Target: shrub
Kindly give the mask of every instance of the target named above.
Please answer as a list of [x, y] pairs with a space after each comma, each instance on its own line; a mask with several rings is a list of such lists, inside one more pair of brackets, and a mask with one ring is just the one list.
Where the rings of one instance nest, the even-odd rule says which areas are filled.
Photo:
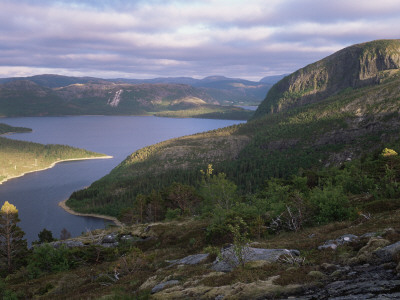
[[333, 186], [329, 184], [322, 189], [317, 187], [312, 190], [310, 196], [310, 201], [314, 209], [314, 219], [317, 224], [325, 224], [331, 222], [338, 221], [342, 221], [354, 217], [356, 213], [354, 208], [351, 207], [349, 201], [347, 197], [344, 193], [342, 188], [340, 187]]
[[58, 249], [53, 248], [50, 244], [45, 244], [34, 248], [32, 255], [29, 258], [27, 268], [30, 278], [37, 278], [44, 274], [49, 273], [64, 271], [70, 269], [72, 263], [69, 259], [69, 250], [64, 246], [62, 246]]
[[181, 209], [177, 208], [176, 209], [172, 209], [168, 208], [166, 213], [165, 218], [167, 220], [174, 220], [179, 218], [181, 214]]

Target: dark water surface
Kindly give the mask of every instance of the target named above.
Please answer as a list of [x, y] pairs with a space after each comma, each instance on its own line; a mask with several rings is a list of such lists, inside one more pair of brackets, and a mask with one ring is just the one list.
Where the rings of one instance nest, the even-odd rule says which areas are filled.
[[34, 173], [27, 174], [22, 177], [11, 180], [0, 185], [0, 206], [7, 200], [19, 209], [20, 225], [25, 232], [29, 243], [37, 238], [37, 234], [44, 228], [52, 231], [54, 237], [58, 238], [62, 229], [66, 228], [74, 237], [89, 229], [104, 228], [105, 224], [103, 219], [75, 216], [67, 213], [58, 206], [59, 202], [67, 198], [73, 191], [81, 189], [107, 174], [117, 165], [130, 154], [136, 150], [155, 143], [172, 138], [242, 123], [241, 121], [223, 120], [189, 119], [181, 119], [133, 116], [71, 116], [67, 117], [39, 117], [17, 118], [2, 118], [0, 121], [9, 125], [33, 128], [33, 133], [24, 133], [9, 135], [8, 138], [36, 142], [46, 144], [64, 144], [110, 155], [115, 158], [107, 159], [66, 162], [57, 164], [54, 168]]

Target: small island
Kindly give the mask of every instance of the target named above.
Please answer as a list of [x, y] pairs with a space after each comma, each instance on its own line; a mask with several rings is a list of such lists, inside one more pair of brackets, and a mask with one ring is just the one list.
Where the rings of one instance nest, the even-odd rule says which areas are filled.
[[[52, 167], [57, 163], [65, 161], [93, 159], [111, 158], [113, 157], [107, 155], [89, 151], [65, 145], [56, 145], [50, 144], [46, 145], [30, 142], [14, 140], [3, 137], [0, 137], [0, 184], [10, 179], [22, 176], [28, 173], [44, 170]], [[33, 130], [22, 127], [13, 127], [6, 124], [0, 123], [0, 134], [3, 135], [13, 133], [29, 132]]]

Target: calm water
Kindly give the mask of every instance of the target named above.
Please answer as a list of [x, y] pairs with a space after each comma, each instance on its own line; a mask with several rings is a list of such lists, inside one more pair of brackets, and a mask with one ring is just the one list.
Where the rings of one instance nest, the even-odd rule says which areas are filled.
[[1, 118], [0, 122], [15, 126], [32, 127], [33, 133], [14, 134], [7, 137], [14, 139], [37, 142], [45, 144], [64, 144], [111, 155], [114, 159], [103, 159], [60, 163], [53, 168], [41, 172], [31, 173], [19, 178], [13, 179], [0, 185], [0, 206], [7, 200], [19, 209], [20, 225], [25, 232], [29, 242], [37, 239], [37, 234], [44, 228], [52, 231], [54, 237], [59, 237], [61, 230], [65, 227], [74, 237], [89, 229], [104, 228], [105, 224], [102, 219], [75, 216], [67, 213], [58, 206], [59, 202], [69, 197], [72, 192], [88, 185], [107, 174], [132, 152], [138, 149], [167, 139], [210, 130], [240, 123], [241, 121], [224, 120], [182, 119], [131, 116], [73, 116], [65, 117]]

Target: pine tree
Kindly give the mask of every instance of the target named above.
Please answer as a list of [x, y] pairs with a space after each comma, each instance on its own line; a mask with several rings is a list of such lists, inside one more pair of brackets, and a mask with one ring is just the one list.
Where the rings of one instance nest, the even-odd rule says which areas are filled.
[[9, 273], [16, 269], [21, 265], [24, 260], [26, 256], [27, 250], [27, 242], [23, 238], [25, 234], [17, 224], [20, 220], [18, 217], [18, 212], [17, 208], [13, 205], [6, 201], [2, 207], [0, 211], [0, 265], [4, 266], [5, 265]]

